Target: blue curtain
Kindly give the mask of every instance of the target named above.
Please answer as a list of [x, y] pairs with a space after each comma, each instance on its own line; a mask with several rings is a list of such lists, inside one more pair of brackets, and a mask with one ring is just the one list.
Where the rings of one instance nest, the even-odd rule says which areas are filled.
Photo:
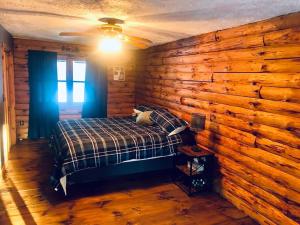
[[53, 52], [37, 51], [28, 51], [28, 58], [29, 80], [30, 93], [29, 116], [29, 135], [28, 135], [30, 139], [45, 138], [49, 137], [56, 123], [59, 119], [59, 112], [57, 100], [57, 54]]
[[82, 110], [82, 118], [103, 118], [107, 117], [107, 80], [106, 69], [97, 59], [91, 58], [87, 61], [86, 69], [85, 92], [85, 99]]

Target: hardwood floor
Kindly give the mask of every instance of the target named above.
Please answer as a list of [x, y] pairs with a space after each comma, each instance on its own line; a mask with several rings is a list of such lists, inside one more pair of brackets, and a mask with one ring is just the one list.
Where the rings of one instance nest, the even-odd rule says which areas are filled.
[[211, 225], [215, 224], [222, 225], [252, 225], [257, 224], [229, 203], [217, 195], [212, 193], [189, 198], [176, 186], [172, 183], [166, 175], [159, 175], [133, 177], [113, 180], [106, 182], [95, 183], [88, 185], [78, 185], [69, 189], [70, 196], [66, 197], [61, 193], [54, 192], [49, 186], [49, 177], [52, 167], [51, 157], [46, 143], [40, 142], [25, 142], [16, 146], [12, 149], [4, 176], [0, 182], [0, 225], [6, 225], [15, 224], [19, 225], [52, 224], [99, 224], [104, 225], [119, 224], [130, 225], [137, 224], [146, 225], [150, 224], [173, 225], [185, 224], [192, 225], [196, 224]]

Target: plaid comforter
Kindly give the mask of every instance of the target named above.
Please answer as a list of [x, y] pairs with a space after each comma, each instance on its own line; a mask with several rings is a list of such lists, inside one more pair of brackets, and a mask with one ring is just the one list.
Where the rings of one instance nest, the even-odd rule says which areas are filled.
[[159, 126], [147, 126], [137, 125], [132, 118], [86, 118], [88, 119], [64, 120], [58, 122], [54, 133], [55, 159], [60, 173], [59, 177], [71, 174], [77, 171], [90, 168], [101, 167], [117, 164], [130, 160], [148, 159], [157, 157], [173, 155], [177, 144], [181, 143], [181, 139], [179, 135], [168, 136]]

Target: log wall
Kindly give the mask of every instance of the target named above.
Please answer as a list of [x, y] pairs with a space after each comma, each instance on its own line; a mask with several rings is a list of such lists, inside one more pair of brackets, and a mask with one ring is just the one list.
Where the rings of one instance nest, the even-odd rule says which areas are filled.
[[[67, 57], [76, 59], [80, 58], [81, 59], [87, 58], [89, 54], [93, 53], [93, 50], [88, 46], [55, 42], [20, 39], [14, 39], [14, 63], [15, 85], [15, 92], [16, 102], [15, 106], [16, 120], [16, 131], [17, 139], [26, 139], [28, 135], [29, 107], [29, 96], [28, 73], [28, 69], [27, 65], [28, 61], [28, 50], [36, 50], [53, 51], [63, 58]], [[134, 104], [134, 92], [135, 88], [134, 81], [133, 59], [131, 59], [121, 63], [126, 69], [126, 81], [113, 81], [112, 76], [112, 68], [114, 65], [121, 66], [118, 64], [111, 63], [107, 64], [108, 76], [108, 116], [117, 116], [130, 115]], [[80, 118], [81, 113], [81, 109], [74, 109], [70, 110], [66, 109], [67, 110], [60, 110], [60, 119], [73, 118]]]
[[300, 12], [242, 26], [209, 33], [150, 48], [139, 53], [138, 72], [138, 82], [136, 86], [136, 103], [148, 103], [167, 107], [174, 113], [189, 122], [191, 113], [198, 112], [206, 114], [206, 125], [205, 130], [198, 133], [196, 138], [198, 145], [215, 152], [220, 166], [220, 193], [239, 208], [262, 224], [298, 224], [300, 220]]
[[11, 52], [12, 48], [12, 38], [10, 34], [0, 25], [0, 173], [4, 171], [8, 157], [9, 150], [10, 144], [14, 144], [15, 137], [13, 134], [13, 123], [10, 122], [13, 120], [11, 113], [12, 113], [11, 107], [14, 105], [12, 97], [8, 96], [12, 88], [11, 83], [12, 78], [13, 80], [12, 61], [12, 56]]

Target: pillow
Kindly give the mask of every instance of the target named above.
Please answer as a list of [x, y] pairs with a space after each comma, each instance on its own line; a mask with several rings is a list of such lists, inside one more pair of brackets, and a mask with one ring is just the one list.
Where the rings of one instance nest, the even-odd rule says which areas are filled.
[[180, 133], [182, 131], [186, 128], [187, 124], [186, 122], [178, 118], [174, 115], [165, 109], [161, 110], [154, 110], [150, 115], [150, 119], [155, 123], [159, 125], [162, 129], [168, 133], [169, 133], [169, 136]]
[[180, 127], [179, 127], [174, 130], [167, 135], [170, 136], [178, 134], [186, 129], [187, 126], [185, 125]]
[[133, 113], [132, 116], [135, 116], [133, 117], [140, 115], [138, 114], [142, 113], [142, 111], [135, 109], [133, 109]]
[[136, 123], [140, 125], [152, 125], [153, 123], [150, 118], [150, 116], [153, 111], [147, 111], [139, 113], [136, 119]]

